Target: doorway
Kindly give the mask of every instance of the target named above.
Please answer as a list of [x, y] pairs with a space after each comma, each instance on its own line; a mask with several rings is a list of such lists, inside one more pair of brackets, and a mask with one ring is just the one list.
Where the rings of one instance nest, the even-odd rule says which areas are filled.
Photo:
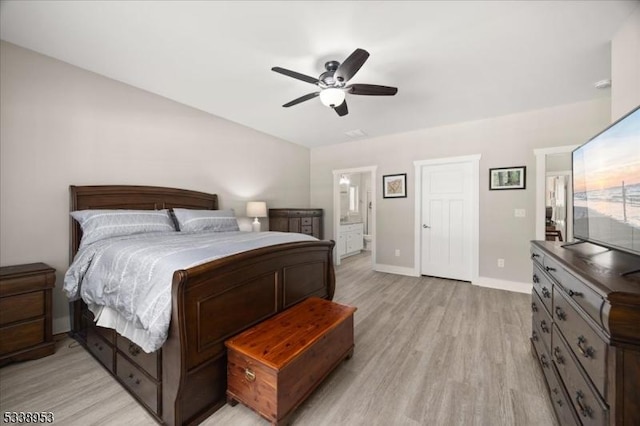
[[[341, 254], [352, 251], [346, 248], [348, 238], [361, 238], [353, 247], [364, 250], [366, 248], [371, 251], [371, 267], [375, 266], [376, 258], [376, 174], [377, 166], [369, 166], [356, 168], [333, 170], [333, 192], [334, 198], [333, 207], [333, 238], [337, 245], [334, 251], [334, 265], [341, 265]], [[349, 230], [350, 235], [342, 235], [341, 230], [342, 225], [354, 225], [354, 222], [361, 223], [362, 230]], [[345, 247], [341, 248], [344, 243]]]
[[[534, 154], [536, 158], [536, 189], [535, 236], [535, 240], [546, 240], [546, 235], [547, 213], [546, 204], [547, 176], [555, 170], [565, 170], [556, 174], [567, 175], [567, 192], [566, 197], [567, 201], [565, 223], [566, 221], [566, 231], [563, 237], [564, 241], [573, 241], [572, 220], [572, 192], [570, 171], [566, 171], [566, 163], [570, 165], [572, 151], [580, 145], [569, 145], [549, 148], [534, 149]], [[562, 167], [557, 167], [558, 163], [565, 165]]]
[[479, 171], [479, 155], [470, 156], [447, 158], [414, 162], [416, 170], [416, 253], [415, 263], [418, 275], [427, 275], [472, 282], [478, 275]]

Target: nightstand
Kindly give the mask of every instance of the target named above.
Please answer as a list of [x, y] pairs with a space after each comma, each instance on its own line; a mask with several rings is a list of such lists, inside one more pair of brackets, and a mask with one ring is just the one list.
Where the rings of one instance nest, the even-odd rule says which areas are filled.
[[52, 290], [55, 285], [55, 270], [42, 262], [22, 265], [0, 267], [0, 366], [12, 362], [40, 358], [54, 353], [55, 345], [52, 335]]

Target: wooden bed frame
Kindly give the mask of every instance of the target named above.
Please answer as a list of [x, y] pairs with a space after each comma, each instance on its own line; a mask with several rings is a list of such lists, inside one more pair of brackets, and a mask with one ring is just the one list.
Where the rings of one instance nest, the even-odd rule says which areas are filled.
[[[172, 314], [168, 339], [161, 349], [152, 354], [142, 353], [137, 346], [112, 330], [95, 326], [92, 316], [82, 301], [71, 302], [72, 334], [159, 422], [169, 425], [197, 424], [226, 403], [226, 352], [224, 340], [310, 296], [317, 296], [331, 300], [334, 294], [335, 278], [332, 260], [333, 240], [281, 244], [249, 251], [219, 259], [188, 269], [175, 271], [172, 284]], [[144, 186], [71, 186], [71, 210], [96, 209], [154, 209], [173, 208], [218, 209], [217, 195], [186, 190]], [[77, 251], [81, 237], [81, 228], [71, 219], [71, 260]]]

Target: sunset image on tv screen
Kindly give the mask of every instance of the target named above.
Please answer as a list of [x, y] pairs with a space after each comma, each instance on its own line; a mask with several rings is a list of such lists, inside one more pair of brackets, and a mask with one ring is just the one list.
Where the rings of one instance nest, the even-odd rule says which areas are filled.
[[579, 238], [640, 253], [640, 108], [573, 152], [574, 194], [574, 235]]

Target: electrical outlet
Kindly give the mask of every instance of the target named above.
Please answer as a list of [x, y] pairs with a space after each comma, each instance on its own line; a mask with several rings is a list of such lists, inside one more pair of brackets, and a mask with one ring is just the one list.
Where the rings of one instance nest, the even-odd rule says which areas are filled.
[[396, 257], [400, 257], [400, 250], [398, 249], [395, 250], [395, 255]]
[[518, 218], [524, 218], [526, 215], [526, 210], [524, 209], [515, 209], [514, 212], [514, 216]]
[[500, 268], [504, 268], [504, 261], [505, 263], [504, 259], [498, 259], [497, 262], [497, 266]]

